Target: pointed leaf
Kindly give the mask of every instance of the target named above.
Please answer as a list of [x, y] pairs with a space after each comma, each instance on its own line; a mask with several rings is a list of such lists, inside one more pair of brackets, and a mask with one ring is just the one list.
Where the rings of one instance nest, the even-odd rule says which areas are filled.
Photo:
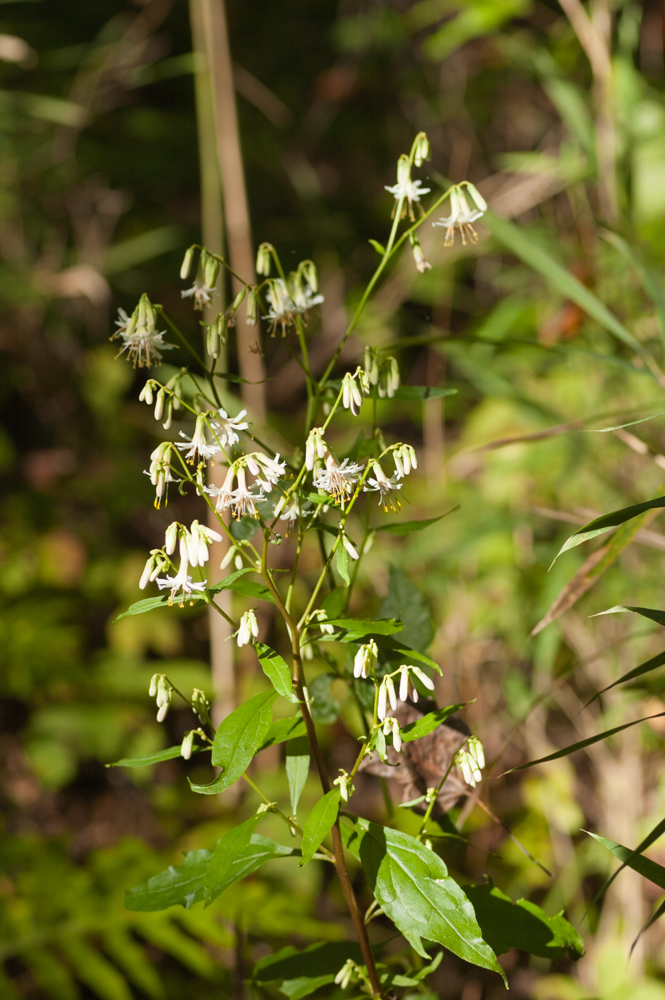
[[665, 612], [657, 609], [650, 609], [641, 607], [617, 605], [605, 611], [596, 614], [590, 617], [596, 617], [608, 614], [629, 612], [633, 612], [654, 621], [659, 624], [665, 626]]
[[504, 772], [506, 774], [521, 770], [532, 766], [567, 756], [579, 750], [608, 738], [628, 728], [651, 719], [664, 716], [665, 712], [662, 712], [627, 723], [578, 742], [563, 749], [541, 758], [529, 762]]
[[273, 686], [276, 692], [290, 701], [297, 703], [298, 699], [293, 690], [291, 674], [288, 666], [282, 657], [266, 644], [257, 641], [255, 646], [261, 667]]
[[430, 734], [452, 714], [459, 711], [470, 702], [467, 702], [442, 708], [424, 715], [419, 719], [407, 725], [401, 730], [401, 734], [403, 742], [409, 742], [420, 738]]
[[314, 806], [303, 828], [302, 848], [302, 860], [301, 865], [305, 865], [312, 858], [337, 819], [340, 803], [340, 788], [335, 787], [321, 798]]
[[308, 777], [310, 764], [309, 741], [306, 735], [287, 741], [285, 749], [285, 767], [290, 793], [291, 815], [296, 817], [298, 803]]
[[584, 952], [583, 942], [577, 931], [564, 917], [562, 912], [550, 917], [537, 905], [522, 899], [515, 903], [490, 881], [485, 884], [464, 888], [473, 905], [484, 938], [497, 954], [503, 954], [513, 947], [537, 956], [560, 961], [568, 956], [577, 960]]
[[350, 585], [350, 578], [348, 570], [348, 555], [347, 550], [343, 543], [340, 541], [336, 548], [335, 559], [336, 568], [341, 578], [347, 587]]
[[415, 583], [409, 579], [399, 567], [391, 566], [389, 580], [388, 592], [381, 602], [379, 613], [382, 617], [394, 618], [404, 623], [404, 629], [399, 641], [411, 647], [421, 650], [427, 649], [433, 639], [435, 630], [429, 607], [422, 593]]
[[370, 244], [376, 251], [381, 257], [385, 256], [385, 249], [382, 244], [377, 241], [373, 239], [369, 239], [368, 241]]
[[[124, 767], [135, 768], [149, 766], [165, 761], [174, 759], [181, 756], [181, 744], [143, 757], [131, 758], [124, 758], [112, 763], [106, 764], [105, 767]], [[194, 745], [192, 748], [192, 754], [203, 752], [211, 750], [211, 746], [200, 746]]]
[[[292, 946], [287, 946], [272, 954], [261, 959], [255, 964], [251, 978], [260, 983], [278, 980], [313, 979], [319, 976], [326, 976], [328, 982], [332, 982], [336, 974], [349, 958], [362, 965], [363, 961], [359, 946], [355, 942], [318, 942], [301, 951]], [[300, 996], [308, 995], [301, 992]]]
[[395, 522], [391, 522], [387, 524], [380, 524], [374, 527], [374, 531], [383, 531], [391, 533], [398, 536], [404, 536], [414, 532], [423, 530], [431, 525], [436, 523], [449, 514], [459, 509], [459, 504], [443, 514], [433, 518], [418, 520]]
[[665, 867], [609, 839], [585, 830], [590, 836], [618, 858], [626, 865], [665, 890]]
[[554, 561], [563, 553], [577, 546], [587, 540], [603, 533], [629, 520], [650, 509], [665, 507], [665, 497], [661, 496], [645, 502], [629, 506], [601, 516], [589, 522], [580, 528], [568, 538], [557, 554]]
[[252, 835], [259, 820], [260, 815], [255, 815], [225, 833], [216, 844], [208, 863], [203, 880], [203, 891], [206, 905], [210, 904], [228, 884], [228, 878], [238, 861], [244, 854], [249, 846]]
[[625, 859], [618, 869], [611, 875], [606, 880], [594, 896], [591, 902], [587, 908], [587, 913], [593, 906], [605, 893], [624, 868], [629, 866], [629, 860], [640, 855], [665, 833], [665, 819], [660, 821], [640, 843], [631, 854], [631, 859]]
[[[168, 595], [161, 595], [154, 597], [143, 599], [131, 605], [128, 609], [117, 616], [114, 620], [115, 623], [126, 617], [146, 613], [156, 608], [168, 606]], [[194, 597], [198, 595], [190, 595]]]
[[[172, 867], [126, 892], [125, 905], [130, 911], [147, 912], [161, 911], [178, 904], [188, 909], [204, 897], [203, 883], [212, 852], [207, 850], [198, 850], [185, 853], [182, 866]], [[219, 889], [220, 893], [230, 885], [259, 869], [266, 861], [284, 857], [300, 856], [300, 850], [283, 846], [268, 838], [255, 834], [251, 838], [249, 846], [241, 856], [237, 858], [224, 884]]]
[[245, 771], [269, 731], [272, 715], [272, 707], [277, 696], [276, 691], [269, 691], [258, 695], [250, 699], [227, 716], [218, 728], [213, 744], [212, 764], [223, 768], [222, 774], [209, 785], [197, 785], [189, 781], [192, 790], [201, 794], [217, 794], [232, 785]]
[[450, 877], [442, 859], [410, 835], [360, 819], [355, 819], [347, 840], [349, 848], [360, 861], [374, 895], [386, 914], [418, 953], [427, 959], [423, 939], [435, 941], [470, 963], [499, 973], [506, 983], [504, 974], [491, 947], [484, 941], [471, 903], [459, 885]]
[[587, 707], [599, 698], [606, 692], [616, 686], [637, 678], [665, 664], [665, 650], [655, 656], [629, 671], [614, 682], [595, 694], [583, 707]]

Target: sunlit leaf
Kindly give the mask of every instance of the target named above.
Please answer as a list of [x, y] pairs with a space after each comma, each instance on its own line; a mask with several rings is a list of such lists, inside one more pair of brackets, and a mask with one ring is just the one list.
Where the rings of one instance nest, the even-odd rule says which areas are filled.
[[272, 722], [262, 743], [257, 752], [290, 739], [306, 735], [306, 728], [304, 720], [300, 714], [294, 717], [276, 720]]
[[272, 707], [277, 696], [276, 691], [269, 691], [253, 697], [229, 714], [220, 725], [214, 739], [212, 755], [212, 764], [222, 768], [222, 774], [210, 784], [200, 785], [189, 781], [191, 789], [200, 794], [217, 794], [229, 787], [243, 774], [268, 733], [272, 717]]
[[629, 671], [614, 682], [595, 694], [584, 706], [587, 707], [603, 695], [607, 691], [621, 684], [626, 683], [639, 677], [665, 664], [665, 650]]
[[439, 943], [470, 963], [499, 973], [505, 981], [505, 976], [491, 947], [484, 941], [471, 903], [459, 885], [450, 876], [441, 858], [410, 835], [360, 819], [355, 819], [346, 839], [350, 850], [360, 861], [375, 897], [388, 917], [421, 956], [428, 957], [422, 939]]
[[297, 696], [294, 694], [290, 670], [283, 658], [270, 647], [258, 641], [255, 646], [261, 667], [278, 694], [293, 702], [297, 702]]
[[597, 617], [609, 614], [631, 612], [637, 613], [641, 616], [652, 620], [661, 625], [665, 626], [665, 612], [658, 609], [651, 609], [642, 607], [617, 605], [605, 611], [598, 613], [591, 617]]
[[599, 517], [582, 526], [568, 538], [557, 554], [554, 561], [563, 553], [581, 544], [588, 539], [595, 537], [651, 509], [665, 507], [665, 497], [661, 496], [654, 499], [618, 510]]
[[403, 742], [409, 742], [428, 735], [441, 725], [449, 716], [459, 711], [469, 703], [467, 702], [442, 708], [424, 715], [419, 719], [414, 722], [410, 723], [400, 730]]
[[302, 843], [302, 865], [310, 861], [335, 822], [339, 811], [340, 799], [340, 789], [335, 787], [318, 800], [312, 809], [304, 825]]
[[665, 890], [665, 867], [609, 839], [585, 830], [590, 836], [613, 854], [628, 867], [634, 870], [661, 888]]
[[455, 388], [450, 388], [431, 386], [424, 386], [402, 385], [396, 389], [392, 398], [399, 400], [412, 401], [433, 398], [439, 398], [457, 394], [459, 390]]
[[504, 773], [506, 774], [521, 770], [539, 764], [564, 757], [569, 755], [596, 743], [604, 740], [626, 729], [651, 719], [660, 717], [665, 715], [665, 712], [635, 720], [575, 743], [544, 757], [540, 758], [510, 769]]
[[[143, 757], [131, 758], [124, 758], [112, 763], [106, 764], [106, 767], [123, 767], [136, 768], [150, 766], [165, 761], [177, 758], [181, 756], [181, 744]], [[211, 746], [204, 746], [194, 745], [192, 748], [192, 754], [208, 751], [212, 750]]]
[[382, 523], [375, 526], [372, 530], [388, 532], [398, 536], [404, 536], [414, 532], [423, 530], [431, 525], [436, 523], [449, 514], [460, 508], [456, 506], [443, 514], [433, 518], [418, 520], [391, 522], [386, 524]]
[[306, 735], [287, 740], [285, 751], [285, 769], [289, 787], [291, 811], [291, 816], [296, 816], [299, 800], [307, 780], [310, 764], [309, 741]]

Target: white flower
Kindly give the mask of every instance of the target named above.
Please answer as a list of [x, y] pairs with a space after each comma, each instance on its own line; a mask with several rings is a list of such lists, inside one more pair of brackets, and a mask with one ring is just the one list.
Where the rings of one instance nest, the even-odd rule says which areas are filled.
[[233, 488], [236, 476], [236, 468], [234, 463], [228, 469], [225, 479], [221, 487], [209, 486], [204, 486], [204, 491], [209, 495], [217, 498], [215, 507], [216, 511], [220, 513], [230, 507], [233, 502]]
[[188, 731], [183, 738], [181, 746], [181, 756], [186, 760], [190, 760], [192, 753], [194, 740], [195, 730]]
[[280, 498], [275, 506], [274, 512], [273, 516], [287, 522], [295, 522], [302, 515], [306, 514], [311, 508], [309, 502], [301, 506], [297, 493], [289, 495], [285, 495]]
[[393, 450], [393, 458], [395, 466], [397, 478], [403, 478], [416, 468], [418, 464], [414, 448], [409, 445], [402, 444]]
[[477, 243], [478, 237], [472, 224], [484, 215], [484, 209], [470, 209], [461, 187], [454, 187], [451, 192], [450, 197], [451, 215], [434, 223], [433, 226], [441, 226], [446, 227], [445, 246], [454, 245], [455, 233], [456, 228], [460, 231], [463, 245], [467, 244], [467, 239], [472, 243]]
[[291, 274], [289, 278], [289, 285], [281, 278], [269, 279], [266, 296], [270, 307], [267, 316], [262, 317], [271, 322], [271, 331], [273, 336], [279, 324], [284, 337], [288, 326], [294, 323], [295, 316], [300, 315], [306, 319], [306, 315], [309, 309], [323, 302], [324, 298], [307, 284], [302, 282], [299, 274]]
[[190, 531], [186, 534], [187, 550], [190, 564], [193, 566], [202, 566], [207, 562], [209, 557], [208, 548], [214, 541], [220, 542], [223, 540], [221, 534], [214, 530], [200, 524], [198, 520], [194, 520], [191, 525]]
[[368, 678], [376, 665], [378, 656], [378, 649], [375, 641], [370, 639], [370, 642], [360, 647], [355, 656], [354, 661], [354, 678]]
[[116, 320], [117, 329], [110, 339], [122, 339], [122, 346], [116, 357], [127, 351], [127, 359], [131, 361], [134, 367], [152, 367], [162, 363], [162, 351], [171, 349], [175, 346], [164, 341], [165, 331], [158, 331], [156, 327], [157, 311], [144, 294], [130, 318], [121, 308], [119, 312], [120, 319]]
[[328, 616], [324, 609], [320, 609], [311, 613], [310, 618], [310, 622], [317, 622], [323, 634], [334, 634], [335, 630], [334, 626], [326, 623]]
[[217, 437], [222, 448], [237, 443], [239, 439], [237, 432], [246, 430], [249, 426], [249, 422], [241, 420], [246, 414], [246, 410], [242, 410], [234, 417], [229, 417], [224, 409], [220, 408], [214, 418], [211, 422], [211, 426]]
[[264, 494], [259, 490], [257, 494], [247, 489], [245, 469], [241, 467], [238, 471], [237, 476], [238, 485], [231, 495], [230, 500], [226, 505], [231, 507], [233, 516], [237, 518], [241, 518], [245, 516], [258, 516], [255, 502], [264, 499]]
[[146, 563], [141, 577], [139, 583], [139, 588], [144, 590], [148, 582], [153, 582], [158, 576], [162, 572], [168, 568], [169, 560], [161, 549], [153, 549]]
[[285, 475], [286, 469], [286, 463], [279, 461], [279, 453], [272, 459], [260, 453], [247, 454], [245, 461], [249, 470], [255, 477], [263, 489], [267, 492], [271, 492], [274, 485]]
[[194, 464], [196, 459], [197, 455], [204, 461], [206, 461], [213, 457], [221, 449], [216, 442], [208, 443], [206, 439], [206, 414], [200, 414], [197, 418], [193, 437], [190, 440], [181, 430], [180, 435], [183, 439], [183, 443], [176, 442], [175, 447], [182, 451], [186, 451], [185, 460], [190, 464]]
[[384, 720], [383, 727], [383, 733], [387, 737], [392, 731], [393, 745], [398, 754], [402, 748], [403, 742], [399, 725], [396, 718], [392, 717], [389, 717]]
[[387, 707], [389, 703], [392, 710], [395, 711], [397, 707], [397, 698], [392, 677], [389, 675], [382, 680], [379, 690], [377, 705], [377, 716], [380, 721], [384, 720], [387, 714]]
[[459, 750], [455, 756], [454, 761], [462, 772], [465, 781], [471, 788], [475, 787], [482, 777], [482, 769], [485, 764], [484, 750], [480, 741], [475, 736], [471, 736], [467, 742], [467, 747]]
[[354, 791], [352, 780], [346, 771], [340, 769], [340, 774], [338, 778], [334, 779], [333, 784], [338, 786], [340, 790], [340, 796], [343, 802], [347, 802]]
[[422, 215], [422, 207], [420, 203], [421, 196], [428, 194], [431, 189], [422, 187], [422, 182], [419, 180], [412, 180], [408, 174], [400, 179], [400, 171], [398, 166], [398, 182], [393, 187], [385, 186], [385, 189], [394, 196], [396, 203], [393, 210], [394, 212], [399, 203], [400, 199], [404, 199], [401, 212], [401, 218], [405, 218], [408, 210], [409, 219], [415, 220], [413, 205], [417, 203]]
[[315, 427], [309, 433], [306, 444], [305, 461], [305, 465], [309, 472], [313, 470], [317, 459], [321, 460], [325, 459], [328, 453], [327, 447], [323, 438], [323, 428]]
[[[154, 503], [155, 507], [160, 508], [162, 498], [167, 494], [169, 482], [180, 482], [173, 475], [171, 462], [173, 454], [173, 444], [169, 442], [162, 442], [150, 455], [151, 462], [148, 472], [151, 482], [156, 489], [156, 495]], [[164, 503], [168, 502], [168, 496]]]
[[195, 592], [205, 591], [206, 586], [206, 582], [193, 582], [192, 578], [188, 575], [189, 563], [184, 559], [182, 559], [179, 569], [175, 577], [170, 576], [155, 579], [160, 590], [166, 589], [170, 589], [169, 606], [180, 593], [180, 607], [184, 606], [185, 599], [192, 596]]
[[328, 493], [337, 499], [342, 499], [352, 493], [354, 485], [358, 480], [362, 471], [362, 466], [345, 459], [340, 465], [329, 452], [325, 457], [326, 469], [312, 480], [315, 487]]
[[365, 491], [371, 492], [375, 491], [379, 491], [379, 504], [384, 512], [392, 511], [396, 512], [400, 509], [401, 503], [398, 492], [401, 488], [401, 483], [396, 475], [390, 478], [386, 476], [378, 462], [374, 462], [373, 469], [375, 476], [367, 479], [364, 487]]
[[235, 634], [237, 643], [239, 648], [245, 645], [252, 644], [254, 640], [258, 638], [259, 632], [257, 619], [253, 610], [249, 610], [242, 615], [240, 622], [239, 628]]
[[194, 301], [194, 309], [201, 310], [212, 302], [212, 296], [216, 293], [216, 289], [205, 284], [204, 282], [197, 279], [189, 289], [181, 292], [181, 298], [193, 297]]
[[150, 682], [149, 693], [149, 697], [156, 697], [156, 704], [158, 709], [157, 716], [157, 721], [162, 722], [166, 716], [172, 699], [173, 688], [164, 674], [154, 674]]
[[342, 382], [342, 401], [345, 409], [350, 409], [354, 416], [358, 416], [363, 399], [361, 391], [355, 380], [355, 377], [349, 373], [345, 373]]

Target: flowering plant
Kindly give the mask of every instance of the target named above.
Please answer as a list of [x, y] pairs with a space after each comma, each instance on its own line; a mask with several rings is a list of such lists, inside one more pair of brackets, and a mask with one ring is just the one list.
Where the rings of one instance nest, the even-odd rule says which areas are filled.
[[[258, 285], [244, 282], [230, 306], [204, 325], [205, 361], [161, 308], [143, 296], [132, 317], [122, 316], [115, 336], [134, 365], [154, 367], [161, 362], [167, 327], [193, 356], [194, 369], [182, 368], [164, 383], [151, 375], [139, 395], [168, 433], [175, 413], [189, 416], [194, 430], [161, 442], [152, 452], [149, 470], [157, 508], [167, 504], [169, 487], [198, 496], [211, 524], [173, 522], [166, 527], [163, 547], [151, 550], [139, 584], [168, 592], [139, 601], [124, 614], [141, 614], [164, 604], [207, 606], [226, 619], [239, 647], [253, 646], [266, 679], [262, 689], [213, 726], [208, 698], [197, 689], [187, 701], [197, 719], [181, 744], [150, 759], [189, 758], [207, 751], [220, 773], [205, 785], [190, 782], [193, 792], [217, 796], [242, 777], [260, 800], [253, 814], [225, 834], [211, 852], [192, 851], [180, 865], [129, 891], [128, 906], [142, 911], [217, 899], [228, 887], [272, 859], [294, 857], [303, 865], [314, 859], [333, 866], [357, 937], [346, 954], [321, 952], [317, 977], [303, 971], [299, 997], [329, 984], [374, 997], [388, 997], [400, 986], [419, 991], [442, 957], [430, 960], [424, 941], [438, 943], [466, 961], [504, 975], [493, 948], [485, 895], [472, 902], [432, 845], [451, 824], [446, 811], [480, 781], [484, 758], [481, 744], [452, 713], [464, 706], [437, 707], [430, 699], [440, 667], [424, 650], [400, 640], [406, 623], [395, 617], [355, 617], [352, 603], [361, 565], [378, 531], [398, 528], [400, 535], [426, 528], [432, 521], [386, 522], [386, 514], [398, 512], [418, 455], [411, 442], [387, 442], [377, 422], [378, 399], [443, 395], [451, 390], [401, 387], [397, 360], [369, 346], [351, 371], [339, 373], [343, 350], [386, 267], [405, 244], [410, 244], [418, 271], [429, 269], [416, 231], [447, 198], [452, 215], [442, 220], [448, 245], [458, 229], [464, 241], [476, 238], [472, 225], [487, 207], [479, 193], [467, 181], [444, 192], [426, 212], [419, 201], [429, 190], [411, 176], [429, 155], [428, 138], [421, 132], [398, 164], [392, 227], [385, 247], [374, 243], [381, 259], [339, 344], [319, 376], [310, 365], [307, 324], [312, 310], [322, 302], [315, 265], [307, 260], [287, 275], [273, 246], [263, 243], [257, 254]], [[305, 424], [299, 442], [271, 448], [274, 431], [256, 426], [228, 393], [221, 393], [217, 360], [243, 303], [250, 326], [262, 315], [274, 336], [280, 334], [304, 374], [307, 397]], [[320, 742], [322, 684], [332, 678], [345, 682], [357, 711], [360, 749], [350, 768], [332, 775]], [[402, 770], [417, 798], [403, 804], [422, 813], [415, 835], [399, 829], [401, 815], [390, 806], [385, 825], [362, 818], [351, 809], [356, 777]], [[183, 293], [198, 310], [211, 305], [225, 259], [193, 246], [185, 255], [180, 276], [187, 281], [197, 263], [193, 285]], [[284, 742], [291, 806], [271, 801], [247, 771], [256, 753]], [[269, 608], [276, 621], [274, 644], [289, 649], [284, 655], [261, 639], [268, 618], [253, 606], [236, 619], [215, 600], [223, 589], [233, 591]], [[306, 772], [287, 765], [295, 747], [317, 771], [322, 794], [306, 818], [297, 815]], [[391, 922], [411, 948], [407, 955], [386, 954], [383, 945], [372, 943], [368, 926], [375, 918]], [[341, 454], [334, 428], [345, 410], [361, 425], [354, 447]], [[255, 832], [267, 812], [279, 817], [297, 845], [280, 843]], [[236, 568], [216, 584], [207, 581], [210, 546], [224, 541], [228, 548], [222, 566]], [[177, 690], [159, 673], [149, 687], [162, 722]], [[256, 983], [285, 979], [275, 955], [259, 961], [252, 975]], [[437, 740], [438, 770], [419, 770], [414, 746]], [[367, 883], [357, 890], [349, 872], [349, 856], [359, 862]], [[211, 462], [226, 468], [220, 486], [208, 481]], [[273, 554], [287, 546], [289, 556], [277, 565]], [[470, 211], [465, 191], [477, 207]]]

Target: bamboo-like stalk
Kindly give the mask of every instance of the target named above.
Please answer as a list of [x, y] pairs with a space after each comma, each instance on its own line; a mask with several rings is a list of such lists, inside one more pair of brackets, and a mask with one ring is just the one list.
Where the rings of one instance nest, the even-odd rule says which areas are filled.
[[[225, 9], [223, 0], [199, 0], [202, 9], [205, 43], [212, 88], [216, 128], [216, 147], [222, 186], [228, 256], [231, 267], [249, 283], [255, 283], [256, 278], [249, 213], [237, 116], [232, 66]], [[264, 365], [261, 352], [259, 327], [249, 327], [239, 318], [236, 328], [239, 370], [242, 377], [249, 381], [242, 386], [242, 398], [254, 421], [262, 424], [265, 419]]]
[[[223, 250], [224, 231], [220, 175], [217, 157], [213, 93], [206, 51], [203, 0], [190, 0], [190, 19], [193, 48], [196, 60], [194, 79], [199, 153], [201, 205], [201, 232], [203, 245], [213, 252], [221, 254]], [[216, 726], [235, 706], [236, 699], [233, 644], [226, 641], [231, 633], [230, 626], [223, 616], [210, 609], [208, 613], [211, 669], [214, 697], [211, 715]], [[209, 579], [211, 584], [221, 579], [220, 565], [228, 549], [228, 542], [225, 536], [221, 542], [214, 542], [211, 548]], [[224, 470], [223, 466], [212, 466], [208, 473], [208, 484], [214, 486], [221, 486]], [[215, 598], [222, 610], [231, 617], [231, 591], [223, 591]], [[216, 314], [223, 306], [223, 299], [218, 299], [205, 309], [203, 317], [205, 322], [212, 322]], [[226, 346], [221, 344], [219, 362], [221, 369], [227, 369]], [[215, 514], [210, 510], [208, 520], [210, 527], [218, 528]], [[225, 291], [220, 287], [220, 297]]]

